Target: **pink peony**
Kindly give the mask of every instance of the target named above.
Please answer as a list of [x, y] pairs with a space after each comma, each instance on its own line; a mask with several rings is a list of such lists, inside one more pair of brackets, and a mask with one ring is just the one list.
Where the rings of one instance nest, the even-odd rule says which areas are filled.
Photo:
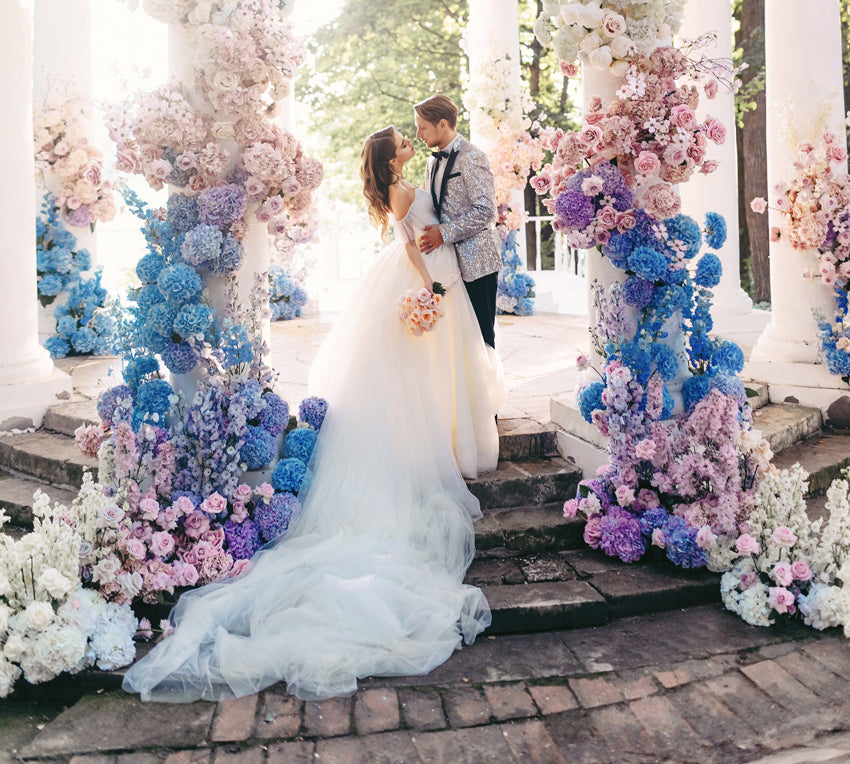
[[787, 547], [793, 546], [797, 540], [797, 536], [786, 526], [778, 526], [772, 534], [773, 541], [780, 546]]
[[679, 214], [681, 207], [681, 199], [670, 184], [661, 182], [652, 186], [644, 193], [643, 204], [646, 213], [657, 220], [665, 220]]
[[744, 533], [740, 536], [736, 542], [736, 548], [739, 553], [743, 555], [750, 554], [754, 554], [758, 552], [759, 548], [758, 542], [749, 534]]
[[788, 612], [793, 612], [794, 608], [794, 595], [784, 587], [769, 587], [768, 603], [773, 610], [780, 614]]
[[766, 200], [762, 197], [756, 197], [750, 202], [750, 206], [753, 212], [760, 214], [764, 213], [767, 208]]

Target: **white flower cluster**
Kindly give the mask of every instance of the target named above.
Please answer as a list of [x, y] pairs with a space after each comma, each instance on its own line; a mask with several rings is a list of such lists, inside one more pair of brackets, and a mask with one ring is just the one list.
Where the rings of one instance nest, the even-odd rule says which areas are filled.
[[647, 55], [661, 43], [669, 44], [672, 36], [677, 32], [681, 23], [686, 0], [599, 0], [584, 2], [577, 0], [543, 0], [542, 11], [535, 24], [534, 31], [539, 41], [545, 46], [552, 44], [563, 66], [571, 66], [578, 60], [587, 65], [600, 69], [610, 68], [615, 75], [622, 76], [628, 69], [628, 57], [635, 55]]
[[827, 492], [826, 519], [812, 521], [807, 517], [804, 495], [807, 488], [807, 474], [799, 464], [788, 470], [768, 472], [760, 483], [755, 509], [748, 519], [748, 531], [735, 542], [735, 550], [727, 550], [737, 562], [721, 579], [721, 595], [725, 606], [753, 625], [765, 626], [774, 622], [776, 614], [801, 614], [804, 623], [818, 629], [841, 625], [850, 637], [850, 484], [847, 479], [834, 480]]
[[[0, 531], [0, 697], [8, 695], [21, 675], [32, 684], [49, 680], [64, 672], [74, 673], [94, 664], [107, 671], [130, 663], [135, 655], [134, 637], [138, 622], [129, 606], [109, 603], [97, 592], [83, 589], [79, 579], [81, 549], [92, 550], [92, 542], [83, 542], [83, 536], [96, 537], [97, 516], [92, 515], [99, 490], [88, 475], [81, 496], [69, 508], [59, 505], [51, 507], [48, 498], [40, 492], [35, 495], [33, 531], [16, 540]], [[0, 511], [0, 530], [8, 518]]]

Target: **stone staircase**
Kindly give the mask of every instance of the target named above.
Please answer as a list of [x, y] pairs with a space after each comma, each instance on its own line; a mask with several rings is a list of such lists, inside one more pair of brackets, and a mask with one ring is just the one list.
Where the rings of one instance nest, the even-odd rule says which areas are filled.
[[[720, 599], [717, 576], [705, 571], [680, 571], [661, 557], [628, 565], [587, 548], [582, 539], [583, 521], [562, 516], [563, 501], [574, 496], [581, 470], [558, 453], [559, 428], [527, 420], [500, 420], [500, 461], [498, 470], [468, 482], [470, 490], [479, 498], [485, 516], [476, 524], [476, 557], [469, 570], [466, 581], [483, 588], [493, 611], [492, 633], [513, 633], [600, 625], [627, 616], [691, 606]], [[32, 493], [40, 487], [55, 501], [70, 503], [86, 469], [95, 469], [96, 463], [80, 455], [73, 442], [73, 430], [82, 423], [98, 421], [93, 401], [60, 404], [49, 412], [40, 431], [0, 436], [0, 504], [12, 518], [11, 533], [24, 533], [31, 524]], [[811, 472], [810, 493], [816, 497], [850, 460], [850, 436], [823, 430], [821, 411], [792, 404], [768, 404], [762, 390], [755, 399], [754, 421], [778, 454], [775, 461], [780, 468], [798, 461]]]

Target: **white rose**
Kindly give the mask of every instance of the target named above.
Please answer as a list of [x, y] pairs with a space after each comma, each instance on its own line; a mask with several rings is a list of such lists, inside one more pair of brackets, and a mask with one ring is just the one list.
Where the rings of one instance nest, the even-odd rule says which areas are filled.
[[27, 628], [33, 631], [38, 632], [44, 631], [52, 622], [54, 617], [54, 611], [50, 604], [43, 602], [31, 602], [24, 611], [26, 620]]
[[589, 29], [596, 29], [602, 24], [605, 13], [598, 5], [591, 4], [583, 7], [580, 13], [580, 23], [585, 27]]
[[608, 46], [602, 46], [592, 51], [589, 56], [589, 64], [593, 67], [599, 69], [605, 69], [611, 65], [613, 59], [610, 50]]
[[620, 77], [624, 77], [627, 73], [629, 69], [629, 63], [624, 60], [617, 60], [612, 63], [609, 70], [615, 76]]
[[10, 594], [12, 590], [11, 585], [8, 578], [6, 574], [0, 571], [0, 596], [6, 596]]
[[624, 33], [626, 29], [626, 23], [624, 17], [617, 13], [609, 9], [604, 12], [602, 22], [600, 26], [606, 36], [611, 37], [615, 37]]
[[593, 32], [584, 37], [579, 46], [581, 51], [588, 54], [602, 46], [602, 38], [597, 33]]
[[26, 648], [26, 642], [19, 633], [13, 633], [6, 641], [3, 648], [3, 655], [9, 660], [18, 663]]
[[578, 24], [580, 20], [580, 12], [584, 7], [579, 3], [570, 3], [563, 6], [560, 10], [561, 17], [565, 24], [570, 25]]
[[11, 693], [15, 683], [22, 673], [19, 667], [7, 661], [0, 659], [0, 698], [5, 697]]
[[73, 589], [75, 584], [54, 568], [47, 568], [42, 573], [37, 580], [37, 584], [46, 591], [55, 599], [61, 599]]
[[0, 636], [7, 631], [9, 623], [9, 618], [11, 615], [11, 609], [7, 606], [3, 604], [0, 604]]
[[232, 138], [234, 134], [234, 126], [232, 122], [221, 121], [213, 123], [211, 130], [214, 137], [219, 140], [223, 140]]
[[632, 46], [631, 40], [626, 35], [620, 35], [615, 37], [608, 43], [612, 56], [616, 59], [621, 59], [626, 57], [630, 53]]
[[240, 85], [240, 78], [238, 74], [229, 70], [218, 70], [212, 78], [212, 86], [217, 89], [229, 92], [235, 90]]

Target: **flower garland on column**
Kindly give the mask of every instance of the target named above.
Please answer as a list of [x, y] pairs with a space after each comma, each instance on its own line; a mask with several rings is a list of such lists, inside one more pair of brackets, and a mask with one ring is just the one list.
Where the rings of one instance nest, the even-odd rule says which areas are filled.
[[[118, 169], [143, 176], [153, 188], [172, 187], [166, 209], [150, 209], [135, 194], [125, 191], [126, 204], [142, 219], [148, 252], [135, 267], [141, 285], [132, 291], [130, 315], [122, 331], [125, 383], [102, 394], [98, 406], [102, 426], [78, 429], [77, 442], [85, 454], [99, 457], [99, 476], [110, 504], [82, 569], [83, 580], [115, 602], [157, 602], [174, 591], [241, 573], [260, 545], [282, 535], [301, 508], [297, 498], [327, 405], [322, 399], [305, 398], [295, 416], [272, 388], [275, 374], [266, 366], [262, 324], [270, 315], [268, 273], [253, 274], [253, 288], [247, 300], [240, 298], [236, 275], [245, 260], [245, 245], [258, 246], [268, 234], [298, 240], [310, 229], [311, 196], [323, 177], [320, 162], [304, 155], [296, 138], [273, 121], [303, 53], [276, 0], [150, 0], [144, 7], [155, 18], [178, 26], [194, 56], [192, 90], [175, 83], [135, 97], [109, 113], [107, 125], [116, 144]], [[187, 388], [191, 380], [195, 392], [176, 391], [164, 377], [164, 365]]]
[[[463, 95], [463, 103], [467, 110], [479, 116], [478, 126], [489, 147], [489, 157], [494, 175], [499, 218], [497, 229], [503, 242], [501, 247], [503, 266], [498, 276], [497, 297], [497, 312], [521, 315], [533, 315], [534, 279], [520, 269], [523, 265], [517, 251], [517, 232], [521, 230], [527, 217], [524, 206], [517, 206], [517, 199], [521, 200], [531, 171], [540, 169], [543, 158], [542, 147], [529, 131], [535, 128], [525, 114], [533, 105], [526, 90], [514, 94], [513, 74], [515, 65], [506, 51], [501, 53], [485, 48], [486, 52], [482, 54], [480, 44], [476, 43], [476, 55], [484, 57], [489, 64], [470, 84]], [[472, 42], [465, 36], [461, 44], [468, 50]]]
[[[542, 43], [554, 42], [565, 70], [575, 66], [575, 59], [623, 77], [623, 84], [606, 109], [598, 97], [592, 100], [579, 132], [548, 131], [542, 138], [553, 159], [531, 182], [555, 217], [555, 225], [575, 248], [597, 248], [623, 276], [608, 287], [595, 286], [596, 325], [591, 334], [605, 367], [597, 374], [583, 357], [578, 401], [581, 414], [609, 438], [609, 461], [594, 479], [582, 481], [576, 498], [565, 503], [566, 515], [586, 514], [585, 539], [589, 545], [626, 561], [637, 561], [653, 546], [663, 549], [668, 559], [680, 567], [726, 569], [734, 556], [732, 546], [752, 510], [759, 474], [769, 469], [770, 447], [751, 427], [745, 389], [736, 374], [743, 368], [744, 355], [734, 343], [711, 337], [710, 299], [721, 273], [720, 259], [711, 251], [699, 256], [704, 244], [715, 251], [725, 243], [726, 227], [721, 215], [709, 212], [702, 228], [691, 218], [681, 214], [677, 186], [697, 171], [711, 172], [717, 164], [706, 157], [707, 144], [725, 140], [725, 126], [710, 117], [700, 124], [694, 114], [700, 97], [695, 85], [677, 83], [692, 67], [682, 51], [656, 45], [677, 25], [684, 2], [633, 4], [613, 0], [603, 3], [547, 2], [536, 27]], [[681, 377], [684, 413], [671, 420], [675, 402], [667, 385]], [[680, 332], [685, 342], [678, 348], [664, 342], [671, 331]], [[700, 59], [699, 69], [711, 72], [711, 62]], [[711, 97], [716, 82], [706, 88]]]
[[46, 340], [45, 346], [53, 358], [84, 354], [107, 355], [114, 353], [117, 345], [116, 326], [117, 303], [110, 299], [101, 285], [102, 269], [98, 268], [92, 277], [83, 276], [92, 267], [89, 251], [78, 246], [77, 238], [68, 228], [93, 228], [98, 221], [108, 222], [115, 214], [112, 183], [105, 178], [102, 153], [88, 142], [83, 126], [84, 103], [71, 95], [67, 85], [34, 110], [34, 155], [39, 184], [45, 191], [41, 214], [36, 220], [38, 289], [39, 299], [43, 306], [54, 305], [53, 314], [56, 320], [56, 333]]

